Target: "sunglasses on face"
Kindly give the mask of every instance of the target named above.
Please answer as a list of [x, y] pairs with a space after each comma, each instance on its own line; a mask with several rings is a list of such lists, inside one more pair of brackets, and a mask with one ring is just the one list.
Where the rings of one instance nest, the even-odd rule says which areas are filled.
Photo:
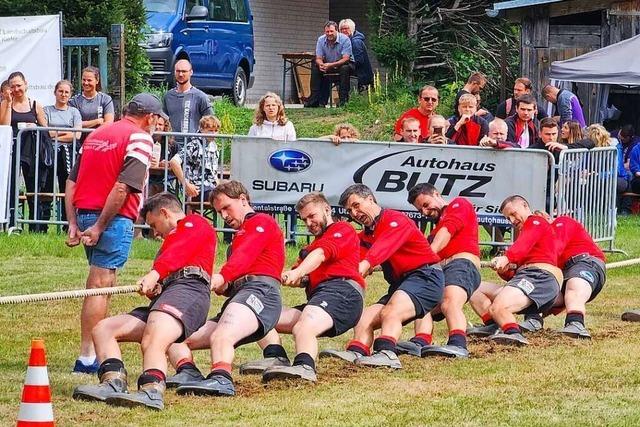
[[425, 102], [429, 102], [429, 101], [434, 103], [438, 101], [438, 98], [432, 97], [422, 97], [422, 98]]

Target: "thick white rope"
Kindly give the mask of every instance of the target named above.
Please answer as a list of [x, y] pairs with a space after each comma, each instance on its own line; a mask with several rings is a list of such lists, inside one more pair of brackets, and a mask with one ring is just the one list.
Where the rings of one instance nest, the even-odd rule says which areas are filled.
[[136, 285], [131, 285], [127, 286], [123, 286], [100, 288], [73, 290], [69, 291], [53, 292], [34, 294], [19, 295], [0, 297], [0, 305], [36, 302], [61, 300], [75, 298], [82, 298], [90, 296], [98, 296], [135, 293], [140, 290], [140, 286]]

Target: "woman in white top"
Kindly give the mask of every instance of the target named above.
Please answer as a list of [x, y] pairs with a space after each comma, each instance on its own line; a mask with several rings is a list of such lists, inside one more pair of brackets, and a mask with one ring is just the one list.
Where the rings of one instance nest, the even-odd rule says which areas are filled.
[[280, 98], [277, 94], [268, 91], [260, 100], [256, 109], [254, 123], [251, 127], [248, 134], [249, 136], [264, 137], [276, 140], [289, 141], [296, 141], [296, 133], [293, 125], [286, 117], [283, 104]]

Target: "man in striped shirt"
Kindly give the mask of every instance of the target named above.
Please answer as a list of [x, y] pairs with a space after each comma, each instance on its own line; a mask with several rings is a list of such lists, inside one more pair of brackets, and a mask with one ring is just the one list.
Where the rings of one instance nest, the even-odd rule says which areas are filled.
[[[133, 223], [137, 219], [148, 174], [149, 162], [152, 153], [153, 141], [150, 134], [154, 129], [157, 117], [163, 112], [160, 100], [151, 94], [143, 93], [135, 96], [128, 105], [123, 120], [102, 125], [87, 138], [66, 184], [65, 198], [66, 212], [69, 223], [67, 245], [71, 247], [83, 243], [90, 268], [86, 284], [87, 288], [109, 287], [116, 285], [116, 271], [125, 265], [133, 236]], [[96, 373], [99, 366], [96, 360], [91, 332], [95, 325], [107, 316], [109, 299], [105, 296], [85, 297], [81, 314], [81, 350], [73, 371], [77, 373]]]

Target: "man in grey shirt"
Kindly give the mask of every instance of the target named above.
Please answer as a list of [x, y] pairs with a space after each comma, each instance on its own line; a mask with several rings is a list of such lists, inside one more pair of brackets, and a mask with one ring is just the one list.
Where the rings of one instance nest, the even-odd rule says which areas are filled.
[[[213, 115], [213, 110], [206, 94], [192, 85], [190, 81], [193, 71], [191, 64], [187, 59], [181, 59], [176, 62], [174, 68], [176, 87], [168, 91], [165, 95], [163, 101], [163, 108], [169, 117], [172, 128], [174, 132], [197, 132], [199, 127], [199, 122], [202, 117], [208, 115]], [[176, 140], [179, 144], [185, 142]]]
[[324, 28], [324, 34], [318, 38], [316, 46], [316, 60], [312, 63], [311, 78], [311, 95], [306, 104], [307, 109], [326, 105], [330, 92], [332, 79], [339, 78], [339, 106], [344, 105], [348, 100], [350, 88], [350, 75], [355, 72], [355, 67], [350, 38], [338, 32], [338, 25], [333, 21], [328, 21]]

